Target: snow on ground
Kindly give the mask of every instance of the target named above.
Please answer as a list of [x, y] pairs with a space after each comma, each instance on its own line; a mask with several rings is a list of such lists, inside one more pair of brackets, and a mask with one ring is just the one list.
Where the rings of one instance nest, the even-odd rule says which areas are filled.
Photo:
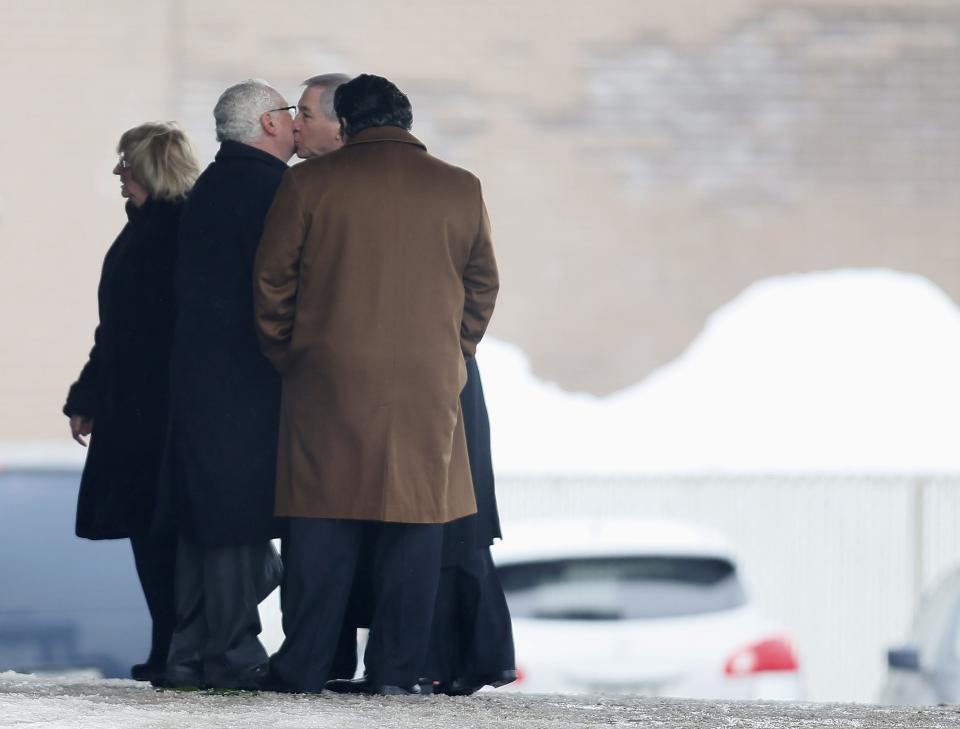
[[314, 696], [243, 692], [233, 693], [161, 691], [127, 680], [92, 680], [85, 678], [28, 676], [9, 672], [0, 674], [0, 729], [13, 727], [39, 729], [188, 729], [192, 728], [247, 729], [270, 727], [274, 729], [368, 729], [382, 727], [405, 729], [468, 727], [476, 729], [553, 729], [601, 727], [657, 727], [661, 729], [710, 729], [733, 726], [743, 729], [784, 729], [797, 727], [843, 729], [936, 729], [960, 726], [960, 710], [956, 707], [881, 707], [859, 704], [814, 704], [763, 702], [714, 702], [634, 697], [606, 697], [508, 694], [489, 691], [470, 697], [365, 697], [324, 694]]
[[478, 354], [490, 414], [495, 464], [499, 472], [515, 474], [573, 473], [608, 474], [690, 471], [935, 471], [960, 469], [960, 450], [956, 446], [960, 390], [960, 308], [926, 278], [886, 270], [858, 269], [776, 277], [755, 283], [712, 315], [700, 335], [678, 359], [669, 363], [638, 384], [604, 398], [569, 393], [536, 378], [520, 348], [491, 338], [482, 341]]

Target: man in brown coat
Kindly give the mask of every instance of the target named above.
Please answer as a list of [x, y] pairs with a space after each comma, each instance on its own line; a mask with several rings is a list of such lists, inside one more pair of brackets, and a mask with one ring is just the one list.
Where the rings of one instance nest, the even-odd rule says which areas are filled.
[[479, 182], [473, 175], [429, 156], [423, 144], [409, 133], [413, 117], [407, 97], [385, 78], [363, 75], [337, 89], [334, 105], [347, 143], [341, 150], [305, 162], [286, 173], [266, 222], [254, 271], [256, 321], [263, 351], [281, 373], [283, 385], [278, 453], [277, 516], [290, 517], [284, 623], [286, 640], [272, 662], [272, 682], [281, 688], [320, 692], [327, 677], [361, 545], [370, 540], [374, 548], [377, 599], [365, 661], [371, 686], [381, 693], [414, 693], [428, 640], [440, 563], [442, 524], [476, 512], [459, 399], [466, 377], [464, 359], [473, 356], [494, 308], [499, 281]]

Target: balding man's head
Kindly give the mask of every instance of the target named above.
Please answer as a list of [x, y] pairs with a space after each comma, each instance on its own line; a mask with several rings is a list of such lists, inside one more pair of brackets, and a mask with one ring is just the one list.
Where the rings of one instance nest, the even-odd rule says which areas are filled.
[[287, 103], [278, 91], [261, 79], [249, 79], [229, 87], [221, 94], [214, 109], [217, 139], [221, 142], [238, 142], [261, 149], [287, 162], [293, 152], [292, 122]]

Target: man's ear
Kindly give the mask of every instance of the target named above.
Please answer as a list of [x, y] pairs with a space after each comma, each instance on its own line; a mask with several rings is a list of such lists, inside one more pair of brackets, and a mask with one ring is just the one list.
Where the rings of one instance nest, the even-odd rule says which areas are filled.
[[270, 135], [276, 135], [277, 128], [272, 116], [269, 112], [264, 112], [260, 118], [261, 127], [264, 133]]

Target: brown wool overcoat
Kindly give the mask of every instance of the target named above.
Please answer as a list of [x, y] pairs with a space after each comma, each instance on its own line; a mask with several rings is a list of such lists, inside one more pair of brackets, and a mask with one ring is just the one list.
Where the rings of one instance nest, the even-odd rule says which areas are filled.
[[458, 394], [466, 382], [464, 357], [472, 357], [491, 316], [500, 284], [479, 182], [472, 174], [433, 158], [411, 133], [391, 126], [358, 132], [341, 150], [300, 164], [287, 171], [267, 218], [254, 269], [255, 316], [262, 349], [282, 375], [276, 502], [277, 516], [356, 519], [409, 523], [445, 523], [476, 511]]

